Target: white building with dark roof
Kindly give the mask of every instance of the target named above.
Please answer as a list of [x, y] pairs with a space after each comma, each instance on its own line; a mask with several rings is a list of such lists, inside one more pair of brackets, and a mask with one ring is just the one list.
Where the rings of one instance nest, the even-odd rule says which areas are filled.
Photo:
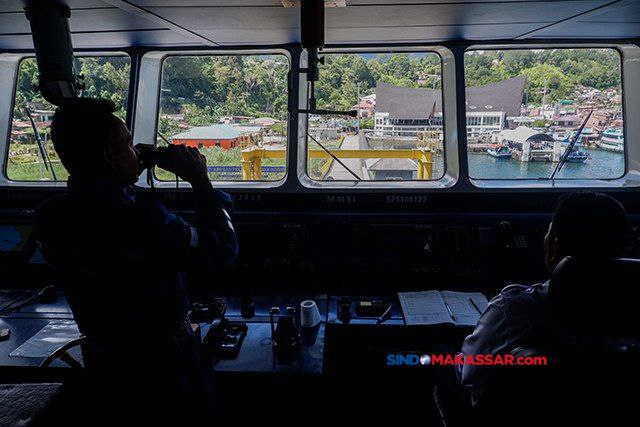
[[[382, 82], [379, 82], [376, 89], [376, 107], [374, 133], [378, 136], [399, 137], [415, 137], [418, 131], [442, 130], [442, 90], [415, 88], [405, 88]], [[472, 137], [485, 133], [494, 133], [511, 126], [509, 118], [519, 116], [524, 93], [526, 79], [523, 75], [503, 81], [466, 89], [467, 103], [467, 135]]]
[[523, 162], [539, 160], [558, 162], [563, 152], [562, 143], [549, 135], [528, 127], [523, 126], [519, 126], [514, 129], [506, 129], [498, 133], [493, 135], [494, 142], [510, 147], [516, 158]]

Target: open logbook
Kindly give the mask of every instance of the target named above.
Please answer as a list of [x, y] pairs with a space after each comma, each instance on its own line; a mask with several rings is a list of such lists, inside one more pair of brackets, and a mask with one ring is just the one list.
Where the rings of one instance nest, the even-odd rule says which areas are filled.
[[406, 325], [430, 325], [450, 323], [459, 326], [475, 326], [481, 315], [488, 305], [488, 299], [481, 293], [473, 293], [431, 290], [418, 292], [402, 292], [398, 294]]

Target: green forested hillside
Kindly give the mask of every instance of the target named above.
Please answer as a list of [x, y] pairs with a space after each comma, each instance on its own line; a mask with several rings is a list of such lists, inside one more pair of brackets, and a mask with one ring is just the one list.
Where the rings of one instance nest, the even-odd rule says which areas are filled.
[[[273, 56], [267, 57], [198, 57], [169, 59], [165, 61], [162, 104], [163, 111], [174, 113], [185, 109], [206, 121], [211, 117], [230, 114], [256, 116], [265, 115], [282, 118], [286, 115], [286, 81], [284, 77], [288, 64], [284, 57]], [[605, 89], [621, 86], [620, 57], [616, 51], [610, 49], [536, 50], [488, 51], [470, 53], [465, 56], [467, 86], [481, 85], [520, 75], [528, 76], [526, 96], [529, 102], [539, 103], [546, 85], [548, 101], [570, 97], [579, 85]], [[345, 110], [356, 104], [358, 89], [361, 96], [374, 93], [377, 82], [382, 81], [400, 86], [435, 88], [440, 87], [440, 60], [436, 54], [327, 54], [321, 67], [320, 80], [316, 85], [316, 97], [320, 107]]]
[[[129, 57], [84, 57], [76, 60], [75, 66], [78, 73], [84, 76], [85, 89], [82, 96], [106, 98], [111, 100], [121, 108], [119, 113], [122, 117], [126, 106], [127, 95], [129, 87], [130, 61]], [[38, 71], [35, 59], [29, 58], [23, 60], [20, 65], [20, 70], [16, 89], [15, 110], [17, 117], [23, 117], [23, 108], [28, 102], [46, 103], [39, 93], [35, 91], [34, 85], [38, 83]], [[54, 109], [53, 105], [48, 108]]]
[[[267, 116], [282, 120], [287, 118], [287, 87], [288, 59], [282, 55], [232, 55], [214, 56], [168, 57], [164, 62], [160, 93], [161, 114], [183, 114], [186, 123], [191, 126], [215, 123], [222, 115]], [[620, 57], [613, 49], [576, 49], [571, 50], [487, 51], [468, 53], [465, 57], [466, 86], [481, 85], [520, 75], [527, 75], [526, 100], [531, 103], [540, 103], [545, 87], [549, 102], [571, 97], [580, 85], [600, 89], [621, 88]], [[413, 54], [327, 54], [321, 69], [320, 80], [315, 87], [319, 107], [345, 110], [357, 103], [358, 93], [362, 96], [374, 93], [378, 81], [406, 87], [439, 88], [441, 83], [440, 58], [435, 54]], [[129, 84], [130, 60], [126, 57], [79, 58], [76, 62], [77, 70], [85, 76], [84, 96], [109, 98], [122, 108], [118, 114], [123, 118]], [[12, 179], [41, 179], [48, 176], [39, 162], [32, 130], [22, 125], [15, 139], [12, 135], [7, 172]], [[35, 59], [24, 59], [21, 64], [17, 83], [14, 119], [25, 120], [23, 107], [29, 102], [44, 102], [33, 88], [38, 73]], [[169, 137], [182, 130], [177, 121], [161, 116], [159, 130]], [[46, 126], [38, 130], [50, 146]], [[284, 134], [284, 125], [280, 122], [276, 127]], [[54, 152], [50, 149], [52, 160], [57, 160]], [[54, 109], [45, 103], [45, 109]]]
[[[194, 125], [209, 123], [224, 115], [269, 116], [280, 119], [286, 119], [288, 59], [282, 55], [239, 55], [235, 56], [210, 56], [168, 57], [164, 62], [161, 95], [162, 112], [168, 114], [185, 113], [188, 123]], [[526, 98], [533, 103], [540, 102], [545, 85], [549, 101], [570, 97], [579, 85], [603, 89], [621, 87], [620, 58], [617, 52], [611, 49], [540, 50], [486, 51], [468, 53], [465, 57], [467, 86], [481, 85], [520, 75], [527, 76]], [[440, 86], [440, 60], [436, 54], [331, 54], [325, 55], [325, 64], [321, 66], [321, 77], [315, 88], [319, 106], [337, 109], [348, 109], [356, 103], [358, 89], [361, 96], [374, 93], [377, 82], [382, 81], [405, 87], [421, 87], [436, 88]], [[129, 60], [125, 58], [84, 58], [78, 62], [78, 68], [86, 77], [85, 96], [110, 98], [124, 108], [128, 83]], [[33, 59], [22, 62], [16, 96], [16, 107], [22, 107], [25, 102], [42, 100], [32, 87], [38, 72]]]
[[621, 84], [621, 66], [619, 53], [612, 49], [565, 49], [563, 50], [535, 50], [489, 51], [469, 53], [465, 56], [465, 71], [468, 86], [481, 85], [520, 75], [527, 76], [526, 96], [529, 102], [534, 103], [540, 102], [546, 84], [548, 99], [554, 101], [571, 96], [579, 85], [600, 89], [619, 88]]

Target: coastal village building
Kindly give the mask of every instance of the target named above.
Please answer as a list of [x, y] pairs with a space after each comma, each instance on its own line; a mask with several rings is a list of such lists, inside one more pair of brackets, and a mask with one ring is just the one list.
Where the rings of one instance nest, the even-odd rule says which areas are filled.
[[364, 162], [366, 170], [370, 179], [382, 181], [399, 180], [413, 180], [417, 179], [417, 172], [418, 166], [417, 162], [411, 159], [393, 159], [386, 158], [382, 159], [366, 159]]
[[561, 142], [556, 140], [549, 135], [524, 126], [520, 126], [515, 129], [506, 129], [494, 135], [494, 142], [500, 145], [506, 146], [510, 148], [515, 158], [523, 162], [536, 161], [549, 161], [558, 162], [563, 151]]
[[173, 144], [180, 144], [192, 147], [220, 147], [223, 149], [229, 149], [237, 147], [244, 147], [252, 145], [255, 138], [259, 137], [260, 126], [234, 126], [227, 124], [214, 124], [216, 125], [194, 127], [184, 132], [175, 135], [171, 138]]
[[172, 114], [168, 114], [164, 113], [166, 114], [161, 114], [161, 118], [177, 122], [182, 122], [186, 119], [185, 118], [183, 113]]
[[270, 117], [260, 117], [258, 118], [252, 119], [250, 123], [256, 125], [261, 126], [261, 127], [266, 129], [270, 128], [275, 125], [279, 121], [275, 119]]
[[552, 119], [552, 124], [550, 129], [553, 133], [553, 136], [557, 139], [564, 139], [571, 135], [573, 131], [577, 129], [581, 125], [583, 120], [582, 116], [578, 115], [554, 115]]
[[233, 115], [229, 115], [231, 116], [223, 116], [219, 118], [220, 123], [227, 124], [235, 124], [244, 123], [249, 121], [254, 118], [253, 117], [247, 116]]
[[[374, 134], [381, 137], [415, 137], [418, 131], [442, 130], [442, 95], [441, 90], [414, 88], [405, 88], [386, 83], [379, 82], [376, 89], [376, 104]], [[498, 82], [476, 87], [467, 88], [467, 133], [469, 137], [475, 137], [481, 134], [497, 132], [503, 129], [516, 126], [510, 118], [519, 116], [523, 98], [526, 80], [523, 75]]]
[[[36, 128], [42, 132], [41, 136], [46, 143], [48, 136], [48, 129], [50, 126], [55, 111], [47, 109], [45, 104], [41, 103], [29, 103], [28, 106], [35, 124]], [[29, 142], [34, 139], [31, 122], [27, 119], [21, 120], [15, 118], [12, 120], [11, 135], [12, 140], [18, 142]]]
[[581, 116], [575, 115], [559, 115], [553, 117], [553, 126], [565, 128], [571, 128], [571, 129], [579, 127], [582, 123], [583, 119]]
[[368, 100], [363, 100], [350, 108], [359, 112], [359, 117], [364, 118], [369, 118], [373, 116], [375, 112], [375, 104]]
[[360, 98], [360, 102], [350, 109], [359, 111], [359, 117], [364, 118], [369, 118], [373, 117], [375, 113], [376, 101], [376, 93], [367, 95]]

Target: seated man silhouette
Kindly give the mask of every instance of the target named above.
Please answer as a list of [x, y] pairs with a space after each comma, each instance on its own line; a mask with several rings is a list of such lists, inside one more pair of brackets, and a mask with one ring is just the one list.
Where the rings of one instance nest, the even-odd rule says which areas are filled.
[[139, 154], [132, 144], [132, 136], [122, 121], [113, 114], [115, 107], [110, 101], [93, 99], [69, 99], [56, 110], [50, 129], [53, 143], [62, 163], [70, 174], [66, 194], [48, 200], [38, 210], [36, 218], [37, 237], [45, 260], [61, 274], [61, 282], [80, 331], [88, 338], [83, 353], [93, 394], [89, 400], [100, 405], [101, 413], [94, 412], [96, 419], [110, 416], [122, 420], [155, 418], [164, 420], [177, 414], [201, 419], [213, 416], [213, 392], [209, 374], [213, 366], [205, 366], [187, 316], [186, 274], [197, 271], [208, 273], [214, 287], [218, 268], [234, 261], [237, 254], [236, 236], [228, 213], [231, 207], [230, 196], [213, 188], [207, 176], [206, 159], [194, 148], [171, 146], [158, 155], [158, 165], [191, 184], [195, 201], [194, 221], [190, 223], [169, 212], [159, 203], [139, 201], [132, 186], [139, 177]]
[[[550, 275], [559, 263], [567, 256], [621, 257], [625, 254], [629, 240], [630, 228], [626, 213], [621, 204], [611, 197], [600, 193], [579, 192], [565, 195], [561, 198], [554, 213], [544, 240], [544, 254], [547, 271]], [[491, 300], [475, 328], [474, 332], [465, 339], [462, 348], [463, 355], [504, 355], [521, 346], [552, 347], [563, 343], [564, 337], [554, 325], [548, 304], [548, 281], [530, 286], [522, 285], [512, 285], [505, 288]], [[457, 365], [459, 381], [470, 389], [474, 405], [478, 404], [495, 371], [487, 367], [468, 365]]]

